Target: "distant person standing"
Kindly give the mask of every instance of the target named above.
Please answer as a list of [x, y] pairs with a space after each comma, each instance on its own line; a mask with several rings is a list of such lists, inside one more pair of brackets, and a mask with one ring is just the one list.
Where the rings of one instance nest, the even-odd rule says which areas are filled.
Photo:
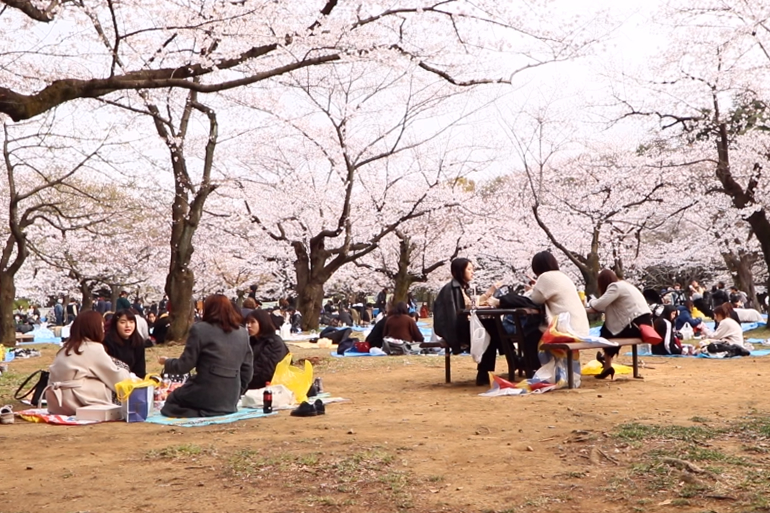
[[132, 308], [137, 315], [144, 316], [145, 314], [144, 309], [143, 302], [141, 298], [137, 296], [135, 299], [134, 303], [132, 304]]
[[388, 289], [384, 287], [378, 294], [376, 298], [375, 305], [374, 305], [380, 312], [384, 313], [386, 308], [387, 302], [387, 295]]
[[66, 308], [67, 320], [66, 319], [67, 324], [73, 322], [78, 315], [79, 311], [78, 305], [75, 299], [70, 299], [70, 300]]
[[56, 303], [54, 307], [54, 312], [55, 322], [57, 326], [62, 326], [64, 323], [64, 316], [63, 299], [59, 298]]
[[130, 302], [127, 298], [128, 294], [126, 290], [120, 292], [119, 298], [117, 300], [115, 307], [115, 311], [125, 310], [129, 310], [132, 306]]

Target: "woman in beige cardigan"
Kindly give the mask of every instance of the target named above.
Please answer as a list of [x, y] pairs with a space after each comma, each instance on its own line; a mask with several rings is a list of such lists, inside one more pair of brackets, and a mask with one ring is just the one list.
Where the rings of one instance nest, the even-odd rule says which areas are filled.
[[113, 395], [115, 384], [129, 377], [128, 370], [118, 368], [103, 347], [104, 332], [102, 315], [95, 311], [87, 311], [79, 313], [72, 325], [70, 336], [56, 356], [49, 370], [50, 374], [48, 386], [45, 391], [49, 414], [74, 415], [79, 407], [93, 405], [113, 405]]

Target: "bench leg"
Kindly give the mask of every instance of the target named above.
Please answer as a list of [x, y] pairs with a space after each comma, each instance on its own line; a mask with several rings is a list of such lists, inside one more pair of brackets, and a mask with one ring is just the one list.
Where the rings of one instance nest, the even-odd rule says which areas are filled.
[[445, 350], [445, 381], [447, 384], [451, 383], [451, 350], [448, 346]]
[[635, 343], [632, 347], [633, 374], [634, 378], [639, 379], [642, 377], [639, 375], [638, 356], [638, 347]]
[[574, 379], [572, 370], [573, 364], [573, 352], [569, 350], [567, 352], [567, 358], [568, 380], [568, 389], [574, 389]]

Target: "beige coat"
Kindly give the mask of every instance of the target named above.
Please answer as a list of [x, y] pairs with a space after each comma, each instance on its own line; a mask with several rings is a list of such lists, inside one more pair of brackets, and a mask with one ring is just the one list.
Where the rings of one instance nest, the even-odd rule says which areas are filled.
[[531, 292], [530, 299], [536, 304], [546, 306], [546, 317], [549, 322], [563, 312], [568, 312], [570, 316], [570, 324], [574, 333], [580, 336], [585, 336], [589, 334], [590, 327], [585, 307], [572, 280], [564, 273], [558, 270], [545, 272], [539, 276]]
[[116, 366], [105, 351], [104, 347], [100, 342], [84, 341], [81, 347], [82, 355], [72, 351], [67, 356], [64, 350], [59, 351], [49, 369], [50, 373], [48, 388], [45, 393], [49, 414], [74, 415], [78, 407], [92, 405], [107, 405], [112, 404], [112, 394], [115, 389], [115, 384], [129, 377], [129, 372]]

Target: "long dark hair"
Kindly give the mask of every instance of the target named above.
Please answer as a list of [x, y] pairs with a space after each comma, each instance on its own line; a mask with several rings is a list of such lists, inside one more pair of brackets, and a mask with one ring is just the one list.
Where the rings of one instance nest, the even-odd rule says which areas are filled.
[[469, 284], [465, 279], [465, 271], [468, 265], [471, 263], [469, 259], [463, 258], [457, 258], [452, 261], [450, 267], [452, 277], [457, 281], [464, 287], [468, 286]]
[[[144, 347], [144, 341], [137, 328], [136, 316], [132, 310], [128, 309], [121, 309], [112, 316], [105, 334], [105, 339], [113, 341], [120, 345], [127, 345], [133, 347]], [[135, 328], [128, 340], [123, 339], [120, 335], [117, 328], [118, 321], [123, 317], [134, 322]]]
[[602, 295], [605, 293], [609, 285], [613, 283], [620, 281], [615, 272], [610, 269], [604, 269], [599, 273], [597, 281], [598, 289], [599, 293]]
[[542, 251], [533, 256], [531, 264], [532, 269], [537, 277], [546, 272], [559, 270], [559, 266], [557, 260], [550, 251]]
[[392, 306], [388, 313], [389, 316], [402, 315], [408, 315], [409, 311], [408, 305], [403, 301], [401, 301]]
[[231, 301], [225, 296], [221, 294], [212, 294], [206, 298], [204, 304], [203, 321], [212, 324], [217, 325], [226, 333], [236, 330], [241, 326], [242, 320], [242, 316], [233, 306]]
[[86, 340], [102, 343], [104, 339], [104, 329], [102, 315], [98, 312], [92, 310], [88, 310], [77, 315], [71, 327], [69, 339], [63, 345], [61, 350], [65, 351], [65, 355], [69, 356], [72, 350], [77, 354], [82, 354], [81, 345]]
[[273, 335], [276, 333], [276, 328], [271, 316], [266, 310], [261, 309], [257, 309], [250, 312], [246, 315], [245, 322], [251, 319], [256, 321], [259, 326], [259, 330], [258, 337]]

